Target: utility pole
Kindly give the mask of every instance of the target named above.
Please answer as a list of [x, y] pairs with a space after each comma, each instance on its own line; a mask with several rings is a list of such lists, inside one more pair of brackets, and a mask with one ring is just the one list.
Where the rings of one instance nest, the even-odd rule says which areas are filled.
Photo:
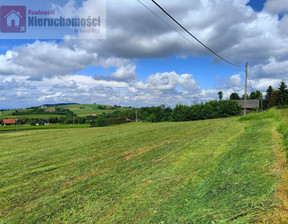
[[244, 101], [244, 116], [246, 116], [247, 108], [247, 86], [248, 72], [248, 62], [246, 62], [246, 66], [245, 77], [245, 86]]
[[137, 108], [136, 111], [136, 124], [138, 120]]
[[261, 110], [263, 113], [263, 96], [261, 99]]

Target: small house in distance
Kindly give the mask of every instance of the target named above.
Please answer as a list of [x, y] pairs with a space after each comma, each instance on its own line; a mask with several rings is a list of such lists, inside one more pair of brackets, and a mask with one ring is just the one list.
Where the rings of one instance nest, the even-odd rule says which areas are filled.
[[[258, 99], [254, 100], [247, 100], [246, 103], [246, 109], [250, 109], [251, 110], [257, 108], [259, 108], [260, 104], [260, 100]], [[236, 100], [236, 102], [242, 106], [242, 109], [244, 109], [245, 105], [245, 100]]]
[[6, 125], [16, 125], [16, 119], [3, 119], [3, 124]]

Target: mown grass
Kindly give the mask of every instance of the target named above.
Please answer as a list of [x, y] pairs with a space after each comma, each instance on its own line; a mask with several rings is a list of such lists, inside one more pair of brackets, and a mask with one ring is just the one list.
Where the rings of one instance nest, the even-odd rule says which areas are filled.
[[68, 129], [54, 130], [34, 130], [22, 132], [13, 132], [0, 135], [0, 223], [248, 223], [256, 221], [263, 215], [277, 206], [277, 201], [273, 196], [279, 182], [279, 174], [272, 171], [278, 156], [271, 150], [274, 146], [272, 128], [276, 125], [270, 115], [262, 118], [241, 120], [234, 118], [189, 122], [152, 124], [137, 123], [101, 128]]

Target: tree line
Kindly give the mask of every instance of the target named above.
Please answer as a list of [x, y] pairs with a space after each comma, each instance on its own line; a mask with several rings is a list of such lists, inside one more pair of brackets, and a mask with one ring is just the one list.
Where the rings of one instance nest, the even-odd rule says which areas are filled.
[[[277, 89], [273, 89], [273, 88], [270, 84], [266, 91], [265, 97], [263, 97], [262, 93], [258, 90], [254, 91], [256, 92], [251, 92], [247, 97], [248, 100], [256, 99], [263, 100], [263, 105], [264, 109], [268, 109], [275, 106], [280, 107], [284, 107], [282, 106], [288, 105], [288, 89], [286, 83], [282, 81]], [[230, 100], [237, 100], [244, 99], [244, 94], [240, 99], [239, 94], [235, 92], [230, 95]], [[221, 92], [218, 93], [219, 97], [220, 97], [219, 93]]]
[[151, 122], [159, 122], [172, 121], [176, 122], [183, 121], [191, 121], [209, 119], [222, 118], [232, 116], [241, 115], [241, 106], [237, 102], [230, 100], [222, 100], [218, 101], [216, 100], [208, 102], [190, 106], [178, 104], [173, 110], [171, 108], [164, 105], [148, 107], [143, 107], [138, 109], [134, 108], [122, 111], [120, 111], [117, 113], [103, 115], [96, 118], [95, 117], [95, 121], [91, 122], [91, 126], [105, 126], [113, 124], [117, 121], [120, 123], [126, 123], [125, 117], [135, 122], [137, 118], [138, 121]]

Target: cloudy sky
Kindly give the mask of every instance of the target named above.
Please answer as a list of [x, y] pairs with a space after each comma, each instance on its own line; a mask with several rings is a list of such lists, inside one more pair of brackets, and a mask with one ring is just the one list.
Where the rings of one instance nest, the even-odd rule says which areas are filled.
[[[136, 0], [107, 0], [107, 39], [85, 40], [67, 36], [60, 40], [0, 40], [0, 109], [17, 108], [40, 105], [47, 103], [62, 103], [71, 102], [131, 106], [135, 107], [165, 104], [172, 107], [179, 103], [190, 105], [194, 103], [218, 98], [217, 92], [222, 90], [226, 99], [233, 91], [243, 95], [244, 83], [245, 62], [249, 62], [249, 92], [256, 89], [264, 92], [270, 84], [276, 89], [282, 79], [288, 83], [288, 0], [176, 0], [172, 1], [162, 0], [156, 1], [161, 5], [193, 34], [203, 42], [226, 59], [243, 67], [234, 67], [216, 58], [178, 27], [149, 0], [140, 0], [159, 17], [157, 17]], [[57, 6], [53, 5], [65, 15], [70, 15], [78, 11], [93, 10], [99, 0], [71, 1], [60, 0]]]

